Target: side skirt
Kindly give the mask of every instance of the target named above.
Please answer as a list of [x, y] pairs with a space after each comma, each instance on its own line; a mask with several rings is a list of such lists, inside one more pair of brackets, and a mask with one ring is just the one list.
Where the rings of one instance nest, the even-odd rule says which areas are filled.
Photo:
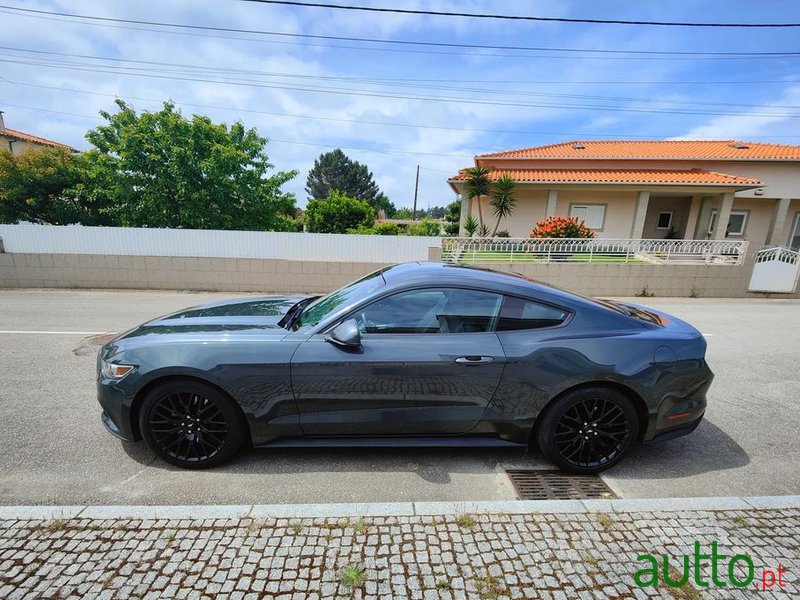
[[254, 444], [255, 448], [298, 447], [479, 447], [502, 448], [527, 448], [527, 444], [512, 442], [496, 438], [459, 436], [459, 437], [432, 437], [391, 437], [387, 438], [353, 437], [310, 437], [281, 439], [263, 444]]

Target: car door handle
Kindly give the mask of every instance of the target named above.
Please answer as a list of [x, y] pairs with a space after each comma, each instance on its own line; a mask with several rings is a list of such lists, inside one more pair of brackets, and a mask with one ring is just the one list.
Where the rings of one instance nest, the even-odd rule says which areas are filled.
[[468, 365], [494, 363], [494, 358], [490, 356], [464, 356], [455, 359], [455, 363]]

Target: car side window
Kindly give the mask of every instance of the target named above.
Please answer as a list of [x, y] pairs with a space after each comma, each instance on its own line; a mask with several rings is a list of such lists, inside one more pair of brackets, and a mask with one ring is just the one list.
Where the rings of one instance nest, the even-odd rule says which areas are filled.
[[569, 315], [567, 311], [552, 306], [529, 300], [510, 296], [506, 296], [503, 305], [497, 327], [497, 331], [511, 331], [536, 329], [555, 326], [564, 322]]
[[472, 333], [492, 331], [496, 323], [502, 302], [502, 295], [494, 293], [454, 288], [435, 288], [414, 290], [399, 293], [377, 301], [357, 312], [354, 316], [362, 333], [391, 333], [395, 334], [444, 333]]

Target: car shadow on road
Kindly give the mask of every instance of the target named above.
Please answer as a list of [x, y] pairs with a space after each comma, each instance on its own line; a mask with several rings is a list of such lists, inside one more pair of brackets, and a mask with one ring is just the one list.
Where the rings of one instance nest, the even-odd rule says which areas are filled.
[[658, 479], [681, 478], [713, 472], [742, 467], [750, 463], [750, 458], [743, 448], [724, 431], [706, 419], [699, 426], [692, 434], [663, 442], [637, 446], [623, 462], [608, 472], [617, 479]]
[[[484, 448], [412, 448], [408, 447], [348, 448], [267, 448], [244, 449], [232, 462], [208, 471], [216, 473], [259, 475], [326, 473], [413, 473], [426, 482], [437, 484], [451, 484], [451, 474], [496, 474], [506, 468], [553, 469], [552, 465], [535, 450]], [[617, 479], [654, 479], [677, 478], [741, 467], [749, 463], [749, 456], [729, 435], [706, 419], [691, 435], [660, 443], [636, 446], [623, 462], [607, 472]], [[153, 454], [144, 443], [123, 442], [122, 447], [131, 458], [150, 468], [177, 471], [182, 470], [155, 459]]]
[[[524, 449], [468, 448], [412, 448], [406, 447], [350, 448], [256, 448], [244, 450], [230, 463], [210, 470], [215, 473], [232, 473], [272, 475], [277, 474], [340, 473], [413, 473], [426, 482], [437, 484], [451, 484], [451, 474], [495, 474], [510, 464], [516, 468], [553, 468], [537, 452]], [[182, 471], [160, 460], [153, 460], [154, 456], [144, 443], [123, 442], [122, 447], [129, 457], [147, 467], [167, 470]]]

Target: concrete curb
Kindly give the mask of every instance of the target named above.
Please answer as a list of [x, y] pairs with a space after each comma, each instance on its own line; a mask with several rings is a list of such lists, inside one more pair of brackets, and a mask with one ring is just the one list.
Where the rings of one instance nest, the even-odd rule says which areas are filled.
[[516, 501], [415, 502], [339, 504], [234, 505], [118, 506], [0, 506], [0, 520], [54, 520], [84, 519], [101, 520], [132, 519], [189, 519], [194, 520], [256, 518], [331, 518], [397, 516], [433, 516], [466, 514], [533, 514], [659, 512], [762, 510], [800, 509], [800, 496], [762, 496], [756, 497], [659, 498], [643, 499]]

